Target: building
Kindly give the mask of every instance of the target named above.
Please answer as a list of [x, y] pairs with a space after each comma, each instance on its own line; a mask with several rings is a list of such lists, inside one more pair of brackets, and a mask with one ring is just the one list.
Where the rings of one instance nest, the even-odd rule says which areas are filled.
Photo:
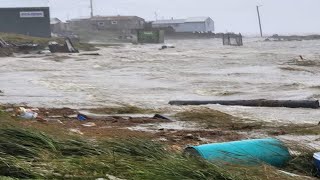
[[57, 18], [51, 18], [50, 21], [51, 32], [55, 34], [59, 34], [63, 33], [68, 32], [68, 24], [64, 22]]
[[154, 21], [152, 24], [152, 27], [155, 28], [161, 28], [174, 31], [175, 32], [179, 32], [183, 33], [188, 32], [214, 32], [215, 28], [214, 21], [209, 17], [191, 17], [193, 18], [181, 19], [161, 20]]
[[57, 33], [63, 31], [65, 28], [65, 23], [63, 23], [60, 19], [56, 18], [51, 18], [50, 21], [50, 28], [52, 33]]
[[0, 32], [12, 33], [21, 34], [38, 37], [51, 37], [50, 22], [50, 17], [49, 8], [45, 0], [31, 1], [27, 4], [25, 0], [14, 0], [10, 1], [6, 1], [0, 4]]
[[84, 19], [77, 19], [71, 20], [67, 22], [70, 27], [70, 29], [79, 29], [99, 31], [113, 31], [130, 32], [131, 30], [142, 29], [144, 26], [145, 20], [142, 18], [135, 16], [93, 16], [95, 17]]

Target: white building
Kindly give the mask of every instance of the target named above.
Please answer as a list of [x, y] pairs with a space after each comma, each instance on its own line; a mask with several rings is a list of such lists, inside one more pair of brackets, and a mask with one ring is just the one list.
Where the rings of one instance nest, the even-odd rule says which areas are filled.
[[152, 22], [152, 27], [155, 28], [171, 28], [176, 32], [214, 32], [215, 28], [214, 21], [209, 17], [191, 17], [193, 18], [181, 19], [161, 20], [156, 21]]

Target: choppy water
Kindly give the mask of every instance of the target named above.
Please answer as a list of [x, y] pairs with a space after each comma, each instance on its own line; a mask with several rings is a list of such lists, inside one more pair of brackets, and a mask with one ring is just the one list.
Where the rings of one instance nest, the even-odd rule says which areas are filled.
[[[152, 108], [167, 107], [168, 100], [207, 100], [255, 99], [259, 98], [274, 99], [320, 99], [320, 41], [280, 42], [263, 42], [257, 39], [245, 39], [243, 47], [223, 47], [220, 40], [184, 40], [167, 42], [176, 46], [176, 49], [157, 50], [161, 45], [126, 45], [122, 47], [103, 48], [100, 52], [103, 56], [81, 56], [77, 54], [67, 55], [71, 58], [63, 59], [65, 55], [59, 54], [60, 58], [55, 58], [43, 55], [36, 57], [27, 57], [23, 56], [3, 58], [0, 59], [0, 87], [5, 93], [0, 99], [0, 103], [18, 103], [25, 102], [35, 106], [62, 107], [60, 106], [78, 107], [104, 106], [118, 104], [129, 104]], [[228, 107], [216, 105], [211, 107], [236, 115], [269, 121], [314, 122], [320, 121], [320, 110], [275, 108]], [[303, 55], [306, 59], [314, 61], [315, 65], [311, 66], [299, 66], [294, 59], [298, 59], [298, 55]]]

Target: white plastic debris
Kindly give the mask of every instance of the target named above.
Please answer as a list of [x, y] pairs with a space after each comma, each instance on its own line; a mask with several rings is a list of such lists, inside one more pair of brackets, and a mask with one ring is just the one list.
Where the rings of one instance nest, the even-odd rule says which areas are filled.
[[87, 122], [89, 123], [82, 124], [82, 126], [87, 127], [92, 127], [96, 126], [96, 124], [92, 122]]
[[124, 180], [126, 179], [121, 179], [112, 175], [106, 174], [108, 175], [106, 175], [109, 180]]
[[24, 119], [30, 119], [28, 120], [36, 119], [38, 117], [38, 113], [35, 112], [31, 109], [26, 109], [22, 107], [21, 106], [18, 110], [19, 116], [20, 117]]
[[82, 135], [85, 134], [78, 129], [69, 129], [70, 132]]

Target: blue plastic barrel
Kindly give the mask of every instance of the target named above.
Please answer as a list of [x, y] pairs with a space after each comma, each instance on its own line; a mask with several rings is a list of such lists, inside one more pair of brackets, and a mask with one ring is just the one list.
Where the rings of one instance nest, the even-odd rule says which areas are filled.
[[193, 146], [186, 148], [185, 152], [194, 155], [200, 156], [207, 160], [214, 162], [221, 163], [225, 163], [245, 165], [257, 165], [263, 163], [278, 167], [283, 167], [291, 158], [290, 154], [287, 147], [280, 141], [276, 139], [256, 139], [254, 140], [247, 140], [231, 142], [210, 144], [203, 145], [197, 146]]
[[319, 175], [320, 177], [320, 152], [316, 153], [315, 152], [313, 156], [314, 160], [314, 163], [317, 170], [317, 175]]
[[85, 121], [89, 118], [87, 116], [82, 114], [78, 114], [77, 117], [78, 120], [81, 121]]

